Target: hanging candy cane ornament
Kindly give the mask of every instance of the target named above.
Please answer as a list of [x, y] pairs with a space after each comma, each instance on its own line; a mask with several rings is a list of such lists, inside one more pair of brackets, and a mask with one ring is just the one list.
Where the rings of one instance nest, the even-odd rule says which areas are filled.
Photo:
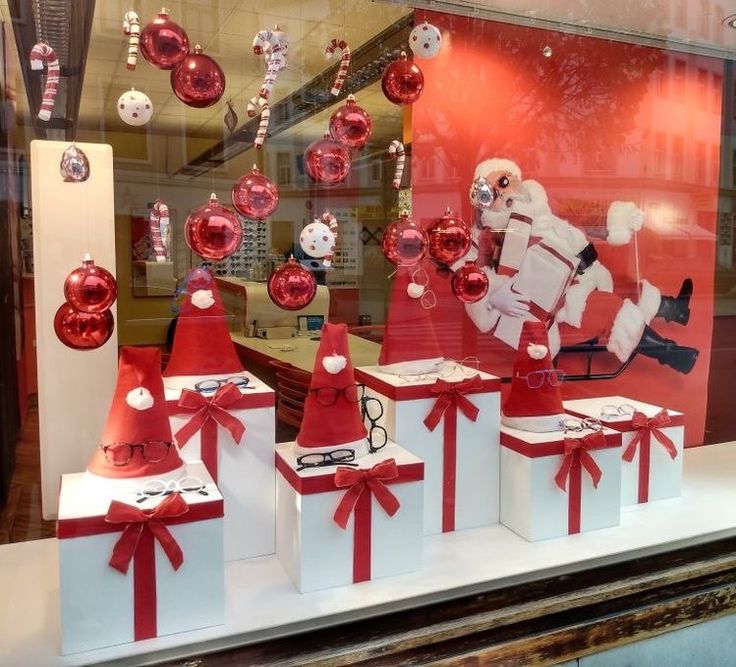
[[47, 76], [40, 109], [38, 113], [38, 119], [45, 121], [49, 121], [51, 117], [56, 97], [60, 74], [59, 61], [53, 49], [47, 44], [42, 42], [35, 45], [32, 49], [30, 55], [30, 65], [32, 70], [42, 70], [45, 62], [47, 69]]
[[329, 268], [332, 264], [337, 239], [338, 223], [334, 215], [331, 212], [327, 211], [318, 218], [315, 218], [313, 222], [303, 229], [300, 235], [300, 245], [303, 251], [311, 257], [322, 258], [324, 266]]
[[287, 67], [286, 55], [288, 51], [288, 43], [286, 37], [283, 32], [276, 29], [273, 31], [265, 30], [258, 32], [254, 38], [252, 46], [255, 55], [265, 54], [267, 69], [259, 95], [267, 100], [274, 86], [278, 72]]
[[341, 50], [341, 57], [339, 69], [333, 86], [330, 92], [334, 96], [338, 96], [344, 84], [351, 60], [351, 53], [350, 48], [345, 40], [332, 39], [328, 44], [325, 50], [325, 54], [328, 59], [333, 57], [337, 49]]
[[405, 146], [398, 140], [393, 140], [390, 145], [388, 151], [391, 159], [396, 159], [397, 161], [393, 183], [393, 189], [400, 189], [403, 174], [405, 158]]
[[157, 263], [166, 261], [166, 244], [165, 239], [169, 227], [170, 217], [169, 209], [167, 205], [158, 199], [153, 206], [149, 218], [149, 226], [152, 243]]
[[129, 36], [128, 44], [127, 69], [132, 70], [136, 69], [140, 37], [140, 20], [138, 15], [135, 11], [131, 10], [125, 14], [123, 21], [123, 30], [124, 34]]
[[266, 99], [262, 97], [252, 97], [247, 106], [247, 113], [249, 117], [254, 117], [260, 113], [260, 120], [254, 144], [257, 149], [262, 148], [267, 132], [270, 115], [270, 108]]

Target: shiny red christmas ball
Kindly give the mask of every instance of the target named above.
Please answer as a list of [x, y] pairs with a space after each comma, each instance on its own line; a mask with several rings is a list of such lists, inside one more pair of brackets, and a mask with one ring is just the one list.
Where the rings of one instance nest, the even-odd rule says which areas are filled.
[[54, 330], [59, 340], [66, 346], [76, 350], [87, 350], [99, 348], [108, 341], [114, 330], [114, 319], [111, 311], [107, 310], [100, 312], [85, 313], [76, 309], [68, 303], [64, 303], [58, 309], [54, 318]]
[[263, 220], [272, 214], [279, 205], [279, 192], [277, 186], [254, 166], [251, 172], [240, 178], [233, 187], [231, 193], [233, 206], [243, 216], [250, 219]]
[[189, 53], [171, 72], [170, 81], [174, 93], [179, 100], [188, 105], [195, 108], [204, 108], [212, 105], [219, 101], [225, 91], [225, 76], [223, 71], [214, 59], [202, 53], [201, 46], [195, 45], [193, 53]]
[[409, 219], [407, 211], [403, 211], [399, 219], [391, 223], [384, 232], [381, 243], [383, 253], [388, 260], [398, 266], [411, 266], [422, 260], [427, 255], [429, 242], [427, 233], [421, 226]]
[[208, 203], [200, 207], [190, 214], [185, 223], [185, 239], [190, 248], [196, 253], [205, 259], [215, 261], [221, 260], [229, 256], [239, 249], [242, 240], [243, 232], [241, 223], [233, 212], [220, 204], [213, 192]]
[[98, 313], [109, 309], [117, 298], [117, 285], [114, 276], [107, 270], [96, 265], [89, 255], [86, 255], [81, 266], [73, 270], [66, 278], [63, 289], [66, 301], [76, 310], [86, 313]]
[[166, 11], [162, 10], [154, 19], [141, 30], [140, 39], [140, 51], [144, 58], [152, 65], [157, 68], [166, 70], [174, 68], [189, 54], [189, 40], [185, 31], [177, 24], [170, 19]]
[[329, 122], [329, 128], [330, 134], [334, 140], [354, 149], [361, 149], [367, 144], [372, 132], [372, 121], [368, 113], [355, 103], [355, 98], [352, 94], [348, 96], [346, 104], [333, 113]]
[[383, 93], [390, 102], [400, 105], [407, 105], [412, 104], [418, 100], [424, 87], [424, 78], [421, 69], [414, 63], [407, 59], [406, 53], [402, 52], [399, 59], [389, 64], [383, 74], [381, 82]]
[[433, 223], [427, 230], [429, 238], [429, 255], [434, 259], [445, 264], [453, 264], [466, 255], [472, 245], [470, 230], [465, 222], [457, 216], [453, 215], [448, 207], [444, 216]]
[[210, 285], [212, 281], [212, 275], [205, 267], [194, 267], [189, 273], [187, 280], [190, 285], [196, 290], [207, 289]]
[[330, 133], [325, 133], [324, 138], [318, 140], [309, 145], [305, 152], [305, 167], [308, 175], [312, 181], [324, 185], [335, 185], [341, 183], [347, 178], [351, 164], [351, 155], [347, 146], [331, 138]]
[[292, 311], [303, 309], [311, 303], [317, 293], [317, 284], [313, 274], [292, 258], [272, 272], [268, 280], [267, 289], [270, 298], [280, 308]]
[[464, 266], [454, 273], [451, 282], [452, 291], [459, 300], [466, 304], [471, 304], [476, 302], [483, 298], [487, 293], [489, 288], [489, 280], [484, 271], [476, 266], [474, 262], [468, 261]]

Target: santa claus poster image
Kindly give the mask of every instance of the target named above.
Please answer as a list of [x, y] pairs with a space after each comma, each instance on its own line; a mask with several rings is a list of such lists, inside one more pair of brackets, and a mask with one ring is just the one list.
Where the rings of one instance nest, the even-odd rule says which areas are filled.
[[426, 227], [442, 216], [448, 206], [471, 225], [474, 245], [467, 259], [475, 260], [491, 280], [488, 295], [477, 304], [465, 305], [453, 297], [449, 282], [456, 268], [426, 262], [437, 303], [431, 312], [445, 354], [458, 360], [475, 355], [489, 371], [509, 376], [524, 319], [542, 320], [548, 324], [550, 346], [566, 376], [564, 398], [621, 395], [686, 413], [686, 443], [703, 442], [712, 328], [715, 233], [719, 171], [722, 62], [715, 59], [590, 37], [428, 12], [427, 19], [443, 32], [443, 47], [437, 58], [420, 60], [426, 87], [412, 111], [412, 218]]

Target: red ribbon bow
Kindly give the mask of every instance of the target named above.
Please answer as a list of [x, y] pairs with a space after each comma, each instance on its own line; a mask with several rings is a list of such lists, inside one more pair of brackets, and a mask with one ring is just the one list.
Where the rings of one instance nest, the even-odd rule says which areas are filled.
[[176, 432], [175, 436], [179, 447], [183, 447], [193, 435], [204, 428], [208, 421], [219, 424], [229, 431], [235, 442], [239, 444], [245, 432], [245, 427], [242, 422], [228, 412], [228, 408], [231, 408], [241, 400], [241, 392], [233, 383], [226, 383], [219, 387], [214, 395], [209, 399], [198, 392], [187, 389], [183, 390], [177, 406], [183, 409], [196, 412], [189, 421]]
[[379, 504], [389, 516], [394, 516], [400, 507], [400, 502], [396, 497], [386, 486], [383, 482], [398, 478], [399, 474], [395, 459], [387, 459], [368, 469], [356, 469], [342, 466], [337, 468], [334, 479], [335, 486], [339, 488], [347, 488], [334, 514], [333, 519], [342, 529], [346, 529], [349, 517], [362, 495], [367, 490], [374, 495]]
[[564, 438], [564, 457], [561, 465], [555, 477], [555, 482], [562, 491], [566, 491], [567, 481], [575, 470], [582, 468], [588, 472], [596, 489], [602, 476], [602, 471], [587, 450], [598, 449], [605, 446], [605, 437], [599, 430], [580, 438]]
[[664, 447], [672, 459], [675, 459], [677, 455], [677, 449], [672, 440], [663, 433], [660, 429], [671, 424], [671, 419], [666, 409], [663, 409], [652, 418], [647, 418], [645, 414], [636, 410], [632, 417], [631, 423], [633, 428], [636, 432], [626, 449], [623, 455], [623, 459], [628, 462], [632, 461], [636, 453], [637, 448], [641, 442], [648, 444], [650, 435], [653, 435], [656, 440]]
[[189, 510], [188, 505], [178, 492], [166, 497], [154, 510], [142, 510], [137, 507], [113, 500], [108, 509], [105, 519], [108, 523], [126, 524], [119, 539], [114, 546], [109, 565], [123, 574], [127, 574], [131, 562], [145, 531], [149, 531], [162, 547], [174, 570], [178, 570], [184, 560], [182, 550], [164, 523], [163, 519], [179, 517]]
[[438, 378], [431, 389], [432, 394], [437, 394], [438, 398], [430, 412], [424, 420], [424, 424], [430, 431], [434, 430], [447, 410], [452, 406], [461, 411], [470, 421], [476, 421], [480, 410], [464, 395], [482, 388], [482, 382], [478, 374], [469, 379], [461, 382], [448, 382]]

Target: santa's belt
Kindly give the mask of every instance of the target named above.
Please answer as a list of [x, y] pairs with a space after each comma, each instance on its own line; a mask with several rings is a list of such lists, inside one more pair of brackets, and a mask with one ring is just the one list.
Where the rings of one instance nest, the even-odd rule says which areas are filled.
[[576, 273], [577, 275], [581, 275], [598, 259], [598, 255], [597, 251], [592, 243], [588, 243], [576, 256], [581, 260], [577, 268]]

